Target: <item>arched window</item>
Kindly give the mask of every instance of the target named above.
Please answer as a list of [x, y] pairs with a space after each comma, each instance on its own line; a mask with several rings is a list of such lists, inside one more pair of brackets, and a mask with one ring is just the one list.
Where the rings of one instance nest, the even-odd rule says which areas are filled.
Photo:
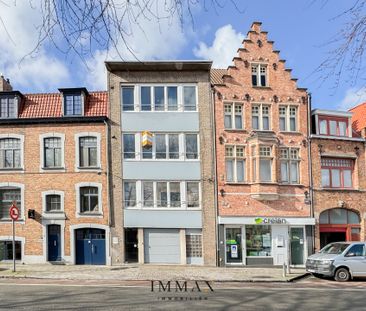
[[327, 210], [321, 213], [319, 219], [320, 224], [355, 224], [359, 225], [360, 223], [360, 218], [358, 214], [356, 212], [349, 210], [338, 208], [333, 209]]

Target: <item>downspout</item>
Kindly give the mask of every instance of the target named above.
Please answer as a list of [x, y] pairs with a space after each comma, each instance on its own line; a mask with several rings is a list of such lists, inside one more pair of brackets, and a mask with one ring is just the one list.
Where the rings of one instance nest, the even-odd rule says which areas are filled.
[[[311, 135], [312, 129], [311, 110], [312, 112], [312, 99], [311, 94], [309, 91], [307, 100], [308, 102], [307, 108], [308, 126], [308, 156], [309, 184], [310, 206], [310, 217], [314, 219], [314, 203], [313, 184], [312, 163], [311, 149], [312, 145]], [[315, 247], [315, 224], [312, 231], [312, 250], [314, 253]]]
[[108, 240], [109, 246], [108, 244], [109, 251], [110, 265], [112, 265], [111, 242], [112, 237], [111, 226], [111, 209], [112, 211], [111, 201], [110, 176], [110, 146], [110, 129], [108, 120], [103, 121], [105, 125], [106, 139], [105, 137], [106, 151], [105, 149], [106, 155], [106, 167], [107, 187], [107, 199], [108, 213], [108, 217], [107, 222], [108, 220], [109, 234], [109, 242]]
[[211, 121], [212, 129], [213, 143], [212, 145], [213, 159], [214, 166], [213, 170], [214, 184], [214, 199], [215, 217], [216, 239], [217, 239], [216, 246], [216, 266], [220, 265], [219, 259], [220, 241], [219, 237], [220, 237], [219, 231], [218, 216], [218, 199], [217, 170], [216, 147], [216, 137], [215, 106], [215, 90], [213, 86], [211, 86], [211, 95], [212, 93], [211, 100], [212, 104], [211, 113]]

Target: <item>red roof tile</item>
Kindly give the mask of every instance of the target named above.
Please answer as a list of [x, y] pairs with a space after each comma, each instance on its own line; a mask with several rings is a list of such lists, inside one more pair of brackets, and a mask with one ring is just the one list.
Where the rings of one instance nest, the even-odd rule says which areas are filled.
[[361, 130], [366, 128], [366, 102], [365, 102], [361, 104], [349, 110], [349, 111], [353, 112], [352, 121], [352, 127], [355, 131], [360, 132]]
[[[40, 94], [25, 94], [22, 104], [20, 109], [19, 118], [37, 118], [58, 117], [62, 117], [62, 98], [60, 93], [44, 93]], [[108, 116], [108, 94], [104, 90], [99, 92], [90, 92], [86, 102], [84, 116]]]

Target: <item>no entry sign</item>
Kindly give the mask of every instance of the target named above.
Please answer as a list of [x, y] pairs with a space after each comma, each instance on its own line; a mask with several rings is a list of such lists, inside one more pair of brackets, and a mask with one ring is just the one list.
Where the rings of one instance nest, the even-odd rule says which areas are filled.
[[9, 214], [11, 219], [14, 221], [18, 220], [19, 216], [19, 210], [15, 204], [13, 203], [9, 210]]

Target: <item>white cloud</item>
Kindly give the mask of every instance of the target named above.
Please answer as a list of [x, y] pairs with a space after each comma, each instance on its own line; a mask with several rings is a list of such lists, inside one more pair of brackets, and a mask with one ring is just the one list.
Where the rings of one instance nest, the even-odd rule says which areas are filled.
[[366, 87], [361, 87], [363, 88], [351, 88], [347, 90], [344, 98], [338, 106], [337, 108], [341, 110], [348, 110], [351, 108], [364, 102], [366, 102]]
[[240, 47], [241, 43], [245, 36], [239, 32], [236, 32], [233, 28], [231, 23], [220, 28], [216, 31], [214, 40], [211, 46], [208, 46], [205, 42], [200, 42], [198, 48], [194, 48], [193, 52], [195, 56], [200, 58], [209, 59], [213, 61], [213, 67], [220, 68], [225, 68], [231, 64], [233, 56], [233, 51], [235, 51]]
[[16, 1], [0, 2], [0, 16], [3, 22], [0, 26], [0, 70], [6, 78], [10, 79], [13, 86], [21, 91], [45, 91], [54, 90], [69, 78], [68, 68], [62, 62], [48, 52], [44, 46], [40, 46], [37, 50], [30, 54], [38, 42], [38, 32], [36, 28], [40, 23], [41, 19], [41, 15], [39, 7], [39, 0], [30, 1]]

